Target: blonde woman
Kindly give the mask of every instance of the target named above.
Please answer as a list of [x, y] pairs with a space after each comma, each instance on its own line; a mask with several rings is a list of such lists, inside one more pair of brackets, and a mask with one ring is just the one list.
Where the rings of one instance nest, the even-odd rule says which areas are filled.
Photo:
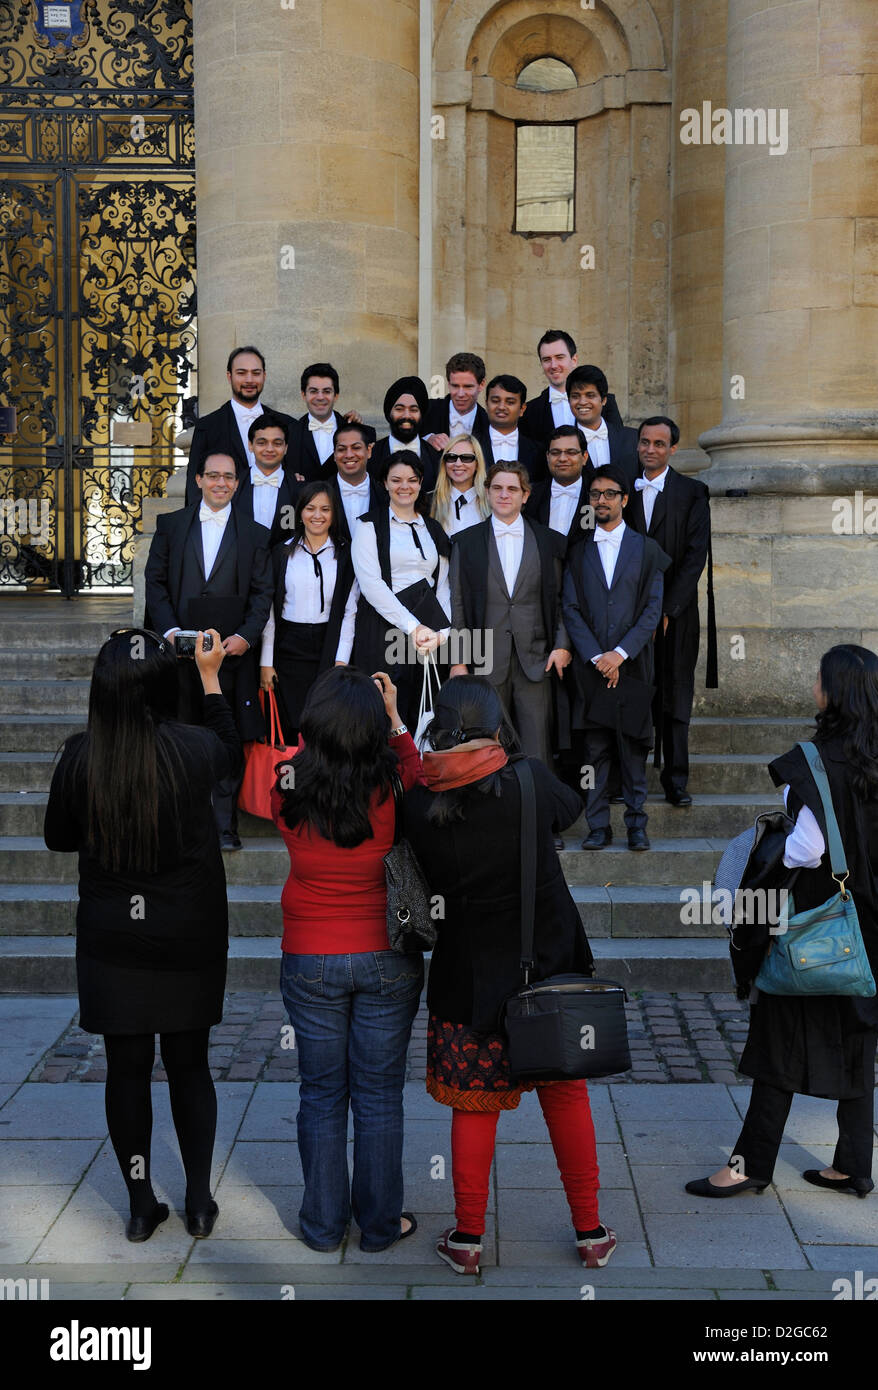
[[491, 514], [485, 489], [486, 467], [483, 452], [477, 438], [467, 434], [459, 434], [452, 438], [441, 455], [438, 478], [433, 495], [431, 514], [451, 538], [459, 532], [486, 519]]

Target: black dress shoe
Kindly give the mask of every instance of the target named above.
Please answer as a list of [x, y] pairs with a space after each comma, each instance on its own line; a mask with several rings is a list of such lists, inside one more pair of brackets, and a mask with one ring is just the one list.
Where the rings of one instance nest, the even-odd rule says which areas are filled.
[[768, 1182], [752, 1178], [747, 1178], [741, 1181], [725, 1186], [719, 1186], [712, 1184], [709, 1178], [703, 1178], [685, 1183], [685, 1191], [695, 1196], [714, 1198], [724, 1198], [733, 1196], [749, 1191], [760, 1193], [768, 1186]]
[[870, 1179], [849, 1177], [841, 1179], [830, 1179], [823, 1176], [819, 1170], [806, 1170], [803, 1174], [804, 1179], [811, 1184], [822, 1189], [854, 1194], [861, 1198], [866, 1197], [874, 1188], [874, 1182]]
[[581, 841], [581, 848], [584, 850], [599, 850], [609, 846], [612, 842], [613, 835], [610, 827], [602, 828], [591, 830], [588, 836]]
[[210, 1236], [214, 1227], [219, 1211], [217, 1203], [212, 1199], [207, 1209], [202, 1212], [191, 1212], [187, 1206], [186, 1211], [186, 1225], [188, 1233], [199, 1240]]
[[665, 792], [665, 800], [675, 807], [690, 807], [692, 804], [692, 797], [685, 790], [681, 791], [672, 789]]
[[650, 842], [645, 830], [641, 829], [637, 829], [628, 831], [628, 850], [650, 850]]
[[554, 839], [554, 849], [558, 852], [565, 850], [565, 842], [563, 838], [557, 835]]
[[129, 1241], [135, 1243], [147, 1241], [153, 1234], [159, 1225], [168, 1218], [170, 1208], [164, 1203], [156, 1203], [151, 1213], [146, 1216], [132, 1216], [126, 1226], [126, 1236]]
[[225, 852], [238, 850], [242, 849], [242, 842], [239, 836], [231, 831], [223, 831], [220, 836], [220, 840], [221, 850]]

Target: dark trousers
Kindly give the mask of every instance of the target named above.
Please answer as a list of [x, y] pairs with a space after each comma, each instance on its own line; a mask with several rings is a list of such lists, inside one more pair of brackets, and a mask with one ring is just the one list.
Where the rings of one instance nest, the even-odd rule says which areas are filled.
[[[195, 661], [182, 657], [178, 662], [179, 692], [178, 717], [182, 722], [199, 725], [203, 723], [203, 689]], [[212, 795], [213, 811], [218, 833], [237, 833], [237, 799], [243, 775], [243, 767], [237, 776], [220, 779], [215, 783]], [[240, 658], [226, 656], [218, 673], [220, 688], [230, 707], [234, 712], [237, 675]]]
[[[746, 1117], [730, 1162], [737, 1172], [765, 1181], [771, 1181], [786, 1122], [794, 1093], [781, 1090], [763, 1081], [755, 1080]], [[862, 1096], [837, 1102], [837, 1114], [839, 1136], [831, 1166], [841, 1173], [858, 1178], [871, 1177], [873, 1141], [873, 1086]]]
[[688, 750], [689, 722], [673, 718], [669, 714], [664, 714], [661, 721], [661, 726], [655, 733], [661, 740], [662, 769], [660, 776], [661, 783], [666, 793], [685, 791], [689, 774], [689, 755]]
[[525, 756], [539, 758], [551, 770], [552, 758], [550, 731], [551, 721], [551, 688], [547, 678], [537, 681], [530, 680], [526, 675], [514, 649], [510, 654], [508, 669], [503, 679], [492, 683], [517, 734]]
[[586, 791], [586, 815], [590, 830], [605, 829], [610, 823], [608, 779], [614, 758], [618, 757], [625, 808], [624, 819], [628, 830], [645, 829], [648, 819], [645, 809], [647, 790], [646, 762], [647, 754], [644, 744], [614, 730], [602, 727], [586, 727], [585, 732], [585, 763], [593, 768], [594, 786]]

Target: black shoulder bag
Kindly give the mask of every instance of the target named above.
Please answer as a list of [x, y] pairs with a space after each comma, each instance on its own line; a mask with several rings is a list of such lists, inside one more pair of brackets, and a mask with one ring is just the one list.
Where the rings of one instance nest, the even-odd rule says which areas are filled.
[[536, 885], [536, 801], [532, 769], [525, 758], [513, 764], [521, 789], [521, 963], [524, 985], [505, 1002], [504, 1019], [512, 1080], [552, 1081], [602, 1077], [631, 1069], [624, 1004], [627, 996], [623, 987], [615, 982], [572, 974], [559, 975], [531, 984], [529, 979], [534, 969], [534, 924]]
[[407, 954], [432, 949], [437, 937], [437, 927], [431, 915], [431, 902], [429, 889], [420, 866], [409, 843], [401, 837], [400, 830], [403, 787], [398, 773], [394, 773], [392, 779], [395, 821], [393, 846], [383, 858], [387, 891], [387, 926], [390, 949]]

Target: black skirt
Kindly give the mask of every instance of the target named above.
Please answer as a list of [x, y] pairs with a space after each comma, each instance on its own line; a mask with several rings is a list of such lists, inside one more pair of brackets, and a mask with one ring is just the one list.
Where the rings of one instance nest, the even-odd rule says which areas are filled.
[[192, 970], [132, 968], [95, 959], [77, 950], [76, 962], [81, 1026], [88, 1033], [129, 1035], [179, 1032], [210, 1027], [222, 1020], [227, 961], [224, 957]]
[[280, 619], [276, 627], [273, 664], [278, 678], [278, 701], [281, 726], [287, 743], [294, 741], [297, 735], [303, 710], [310, 690], [320, 672], [321, 659], [327, 631], [327, 623], [311, 624], [295, 623]]
[[770, 995], [760, 991], [751, 1011], [749, 1032], [739, 1069], [744, 1074], [788, 1092], [838, 1100], [858, 1098], [873, 1091], [877, 1031], [860, 1019], [853, 1000], [839, 996], [817, 996], [811, 997]]

